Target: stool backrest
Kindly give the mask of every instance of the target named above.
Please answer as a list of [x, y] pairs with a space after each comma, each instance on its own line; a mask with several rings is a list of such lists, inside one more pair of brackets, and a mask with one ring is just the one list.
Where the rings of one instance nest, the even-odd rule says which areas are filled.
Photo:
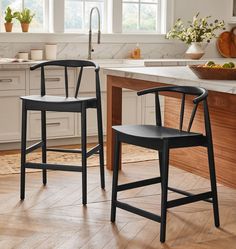
[[160, 87], [148, 89], [141, 91], [140, 90], [137, 94], [140, 96], [146, 94], [153, 93], [155, 94], [155, 98], [156, 120], [156, 125], [161, 126], [162, 126], [162, 121], [160, 104], [159, 95], [160, 92], [169, 92], [180, 93], [182, 94], [182, 98], [180, 110], [179, 129], [181, 131], [183, 130], [183, 126], [185, 107], [186, 95], [191, 95], [196, 96], [193, 100], [193, 104], [194, 104], [191, 115], [188, 125], [187, 132], [190, 132], [196, 113], [198, 106], [200, 102], [203, 102], [204, 112], [205, 126], [206, 134], [211, 134], [210, 122], [209, 113], [207, 102], [208, 92], [206, 89], [200, 87], [184, 86], [167, 86], [165, 87]]
[[99, 66], [95, 63], [91, 61], [85, 60], [53, 60], [55, 61], [50, 61], [37, 64], [31, 67], [30, 70], [34, 70], [40, 68], [41, 70], [41, 96], [44, 96], [46, 93], [46, 88], [45, 84], [46, 80], [45, 75], [45, 67], [54, 66], [64, 67], [65, 83], [65, 94], [67, 98], [69, 96], [68, 75], [68, 68], [72, 67], [73, 68], [80, 68], [80, 70], [77, 81], [74, 97], [77, 98], [78, 96], [80, 86], [84, 67], [93, 67], [95, 68], [95, 72], [96, 92], [96, 96], [99, 100], [100, 96], [100, 85], [99, 70], [100, 70]]

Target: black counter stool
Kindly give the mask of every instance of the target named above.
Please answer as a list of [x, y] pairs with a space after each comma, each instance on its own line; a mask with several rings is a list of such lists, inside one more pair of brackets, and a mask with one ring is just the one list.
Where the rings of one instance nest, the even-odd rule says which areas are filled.
[[[178, 206], [202, 200], [213, 203], [215, 226], [219, 228], [219, 217], [216, 182], [215, 167], [213, 149], [211, 128], [207, 100], [208, 92], [203, 88], [183, 86], [169, 86], [165, 87], [153, 88], [138, 92], [138, 96], [150, 93], [155, 93], [156, 109], [156, 125], [127, 125], [113, 126], [113, 130], [115, 135], [114, 168], [112, 194], [111, 217], [111, 221], [115, 222], [117, 207], [150, 219], [161, 223], [160, 228], [160, 241], [165, 242], [166, 226], [166, 217], [167, 209]], [[169, 154], [169, 150], [175, 148], [192, 147], [195, 146], [207, 147], [211, 187], [211, 191], [198, 194], [194, 194], [174, 188], [168, 186]], [[118, 185], [118, 176], [120, 152], [120, 147], [122, 142], [147, 148], [159, 151], [160, 171], [160, 177], [158, 177], [130, 183]], [[161, 183], [161, 216], [146, 211], [132, 206], [117, 200], [117, 192], [149, 185], [157, 183]], [[161, 114], [159, 98], [158, 92], [173, 92], [182, 94], [182, 100], [180, 114], [180, 122], [179, 129], [168, 128], [162, 126]], [[201, 101], [203, 105], [205, 128], [205, 134], [195, 133], [190, 131], [198, 106]], [[187, 130], [183, 131], [183, 126], [185, 103], [186, 94], [195, 96], [193, 100], [194, 105]], [[187, 196], [182, 198], [168, 201], [168, 190]]]
[[[105, 189], [104, 171], [104, 160], [103, 137], [102, 119], [101, 100], [99, 70], [99, 66], [92, 61], [76, 60], [56, 60], [35, 65], [29, 69], [34, 70], [40, 68], [41, 70], [41, 95], [36, 95], [21, 97], [22, 101], [22, 127], [21, 150], [21, 188], [20, 197], [23, 201], [25, 197], [25, 168], [42, 169], [43, 171], [43, 184], [46, 185], [47, 181], [47, 169], [54, 170], [72, 171], [77, 172], [82, 172], [82, 197], [84, 206], [87, 202], [87, 158], [94, 154], [99, 154], [100, 166], [101, 187]], [[47, 148], [46, 123], [46, 111], [69, 112], [81, 113], [81, 150], [62, 149], [52, 148], [51, 149]], [[54, 96], [46, 95], [45, 84], [46, 79], [45, 76], [45, 67], [49, 67], [51, 66], [57, 66], [64, 69], [65, 75], [65, 96]], [[42, 140], [39, 142], [27, 148], [26, 146], [27, 132], [27, 110], [41, 111], [41, 130]], [[86, 116], [86, 111], [90, 108], [97, 108], [98, 138], [98, 145], [97, 145], [89, 151], [87, 151], [86, 132], [87, 121]], [[82, 166], [50, 164], [47, 163], [47, 151], [77, 153], [82, 153]], [[92, 66], [95, 70], [96, 87], [95, 85], [96, 93], [94, 97], [78, 97], [79, 90], [83, 72], [83, 68]], [[68, 90], [68, 67], [76, 68], [80, 68], [79, 74], [74, 97], [69, 97]], [[42, 148], [42, 163], [26, 162], [26, 155], [38, 148]]]

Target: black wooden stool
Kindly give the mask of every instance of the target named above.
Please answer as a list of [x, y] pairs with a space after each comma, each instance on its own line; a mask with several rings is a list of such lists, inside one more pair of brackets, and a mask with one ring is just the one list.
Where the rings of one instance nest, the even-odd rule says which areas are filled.
[[[104, 168], [104, 159], [103, 136], [102, 120], [101, 99], [99, 72], [99, 66], [92, 61], [78, 60], [58, 60], [37, 64], [29, 69], [34, 70], [40, 68], [41, 70], [41, 95], [36, 95], [21, 97], [22, 101], [22, 127], [21, 150], [21, 186], [20, 197], [23, 201], [25, 197], [25, 168], [42, 169], [43, 173], [43, 184], [46, 185], [47, 181], [47, 169], [67, 171], [82, 172], [82, 201], [85, 206], [87, 202], [87, 158], [94, 154], [99, 154], [100, 162], [100, 167], [101, 187], [105, 189]], [[69, 112], [81, 113], [81, 150], [77, 150], [52, 148], [47, 148], [46, 123], [46, 111]], [[65, 96], [54, 96], [46, 95], [45, 80], [45, 68], [50, 66], [54, 66], [63, 67], [65, 74]], [[39, 142], [27, 148], [26, 146], [27, 132], [27, 110], [41, 111], [41, 132], [42, 140]], [[82, 153], [82, 166], [63, 165], [55, 164], [47, 164], [47, 151], [77, 153]], [[90, 108], [97, 108], [98, 138], [98, 145], [97, 145], [89, 151], [87, 151], [87, 145], [86, 128], [87, 124], [86, 111]], [[84, 67], [92, 67], [95, 69], [96, 93], [94, 97], [78, 97], [79, 90]], [[68, 88], [68, 67], [80, 68], [80, 72], [78, 78], [74, 97], [69, 97]], [[39, 148], [42, 148], [42, 163], [26, 162], [26, 155]]]
[[[202, 200], [213, 203], [215, 226], [219, 228], [219, 217], [215, 168], [210, 120], [207, 101], [208, 92], [203, 88], [183, 86], [170, 86], [166, 87], [153, 88], [138, 92], [138, 96], [150, 93], [155, 93], [156, 109], [156, 125], [128, 125], [112, 126], [115, 136], [113, 185], [112, 190], [111, 221], [115, 222], [117, 207], [150, 219], [161, 223], [160, 230], [160, 241], [164, 243], [166, 235], [166, 219], [167, 209], [170, 208]], [[194, 146], [202, 146], [207, 148], [211, 187], [211, 191], [198, 194], [194, 194], [168, 186], [169, 154], [170, 149], [186, 147], [192, 147]], [[120, 151], [120, 147], [122, 142], [147, 148], [159, 151], [160, 171], [160, 177], [156, 177], [126, 184], [118, 185], [118, 178]], [[132, 206], [117, 200], [117, 192], [149, 185], [161, 182], [162, 193], [161, 194], [161, 214], [160, 216]], [[182, 100], [180, 114], [180, 122], [179, 129], [168, 128], [162, 126], [161, 114], [159, 98], [158, 92], [173, 92], [182, 94]], [[205, 135], [198, 133], [190, 132], [197, 109], [200, 102], [202, 102], [204, 111]], [[185, 103], [186, 95], [191, 95], [198, 96], [193, 99], [194, 105], [188, 126], [187, 131], [183, 131], [183, 126]], [[169, 201], [167, 200], [168, 194], [168, 190], [187, 196], [182, 198]]]

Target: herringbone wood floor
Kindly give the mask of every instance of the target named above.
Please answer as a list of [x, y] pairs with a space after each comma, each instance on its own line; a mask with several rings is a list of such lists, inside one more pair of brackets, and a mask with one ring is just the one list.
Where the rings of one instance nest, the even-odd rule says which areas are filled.
[[[19, 202], [19, 175], [0, 176], [0, 249], [12, 248], [27, 249], [40, 248], [44, 249], [53, 248], [65, 249], [84, 248], [108, 249], [119, 248], [142, 248], [206, 249], [210, 248], [219, 249], [231, 249], [236, 248], [236, 190], [219, 185], [219, 193], [221, 228], [217, 230], [213, 224], [212, 206], [208, 203], [202, 202], [169, 209], [167, 224], [167, 242], [162, 245], [159, 241], [159, 224], [127, 212], [118, 209], [116, 225], [110, 224], [110, 205], [112, 172], [106, 171], [106, 191], [102, 191], [99, 186], [99, 168], [88, 168], [88, 204], [86, 208], [81, 205], [81, 177], [80, 173], [49, 172], [48, 184], [46, 188], [41, 186], [41, 173], [31, 173], [27, 175], [27, 181], [26, 198], [24, 202]], [[119, 198], [137, 206], [158, 213], [160, 212], [160, 186], [155, 185], [120, 193]], [[209, 181], [191, 174], [172, 167], [170, 171], [170, 185], [194, 192], [202, 192], [209, 188]], [[158, 174], [157, 161], [126, 164], [120, 174], [120, 182], [126, 182], [154, 176]], [[169, 198], [175, 198], [179, 195], [169, 192]]]

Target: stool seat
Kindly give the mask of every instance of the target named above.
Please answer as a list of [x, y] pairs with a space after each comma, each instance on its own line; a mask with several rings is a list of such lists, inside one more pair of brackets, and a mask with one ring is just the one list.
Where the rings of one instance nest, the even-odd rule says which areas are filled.
[[116, 132], [131, 136], [140, 138], [159, 139], [167, 139], [185, 137], [192, 138], [199, 137], [203, 137], [203, 135], [199, 133], [190, 132], [182, 131], [173, 128], [163, 127], [152, 125], [122, 125], [120, 126], [114, 126], [112, 127]]
[[91, 101], [96, 101], [96, 98], [92, 97], [76, 97], [78, 98], [72, 97], [58, 96], [46, 95], [42, 96], [38, 95], [32, 95], [28, 96], [23, 96], [20, 98], [26, 100], [31, 101], [47, 103], [61, 103], [65, 104], [73, 102]]

